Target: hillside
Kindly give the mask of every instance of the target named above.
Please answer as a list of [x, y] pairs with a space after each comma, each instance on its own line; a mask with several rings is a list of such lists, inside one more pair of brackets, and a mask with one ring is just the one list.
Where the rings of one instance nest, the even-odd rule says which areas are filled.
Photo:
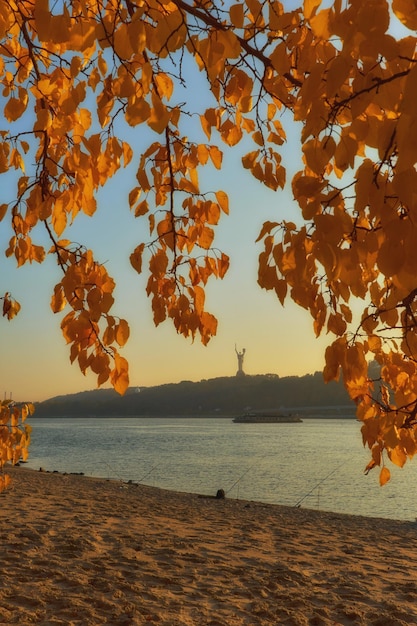
[[122, 398], [112, 390], [96, 390], [52, 398], [36, 405], [36, 417], [65, 416], [69, 417], [144, 416], [228, 416], [241, 413], [246, 410], [277, 409], [281, 408], [294, 409], [306, 415], [327, 415], [348, 414], [353, 417], [354, 411], [343, 385], [335, 382], [326, 385], [320, 372], [311, 375], [286, 377], [281, 378], [275, 375], [265, 375], [215, 378], [198, 382], [184, 381], [179, 383], [143, 388], [130, 388]]

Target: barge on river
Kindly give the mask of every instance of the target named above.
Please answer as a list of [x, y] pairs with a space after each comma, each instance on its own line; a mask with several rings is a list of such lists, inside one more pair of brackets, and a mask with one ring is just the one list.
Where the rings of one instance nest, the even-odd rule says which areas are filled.
[[235, 423], [298, 423], [303, 422], [299, 415], [293, 414], [287, 414], [272, 412], [252, 412], [250, 413], [246, 413], [240, 416], [235, 417], [232, 421]]

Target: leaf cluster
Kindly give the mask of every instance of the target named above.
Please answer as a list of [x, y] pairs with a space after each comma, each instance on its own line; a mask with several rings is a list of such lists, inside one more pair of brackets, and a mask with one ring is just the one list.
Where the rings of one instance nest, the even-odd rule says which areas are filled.
[[24, 423], [27, 417], [34, 412], [34, 405], [27, 403], [18, 405], [9, 400], [0, 401], [0, 493], [10, 485], [10, 477], [4, 470], [8, 464], [14, 465], [22, 460], [26, 462], [28, 455], [28, 449], [30, 442], [31, 425]]
[[[187, 337], [199, 336], [205, 345], [216, 332], [217, 320], [206, 308], [205, 287], [209, 278], [223, 278], [230, 263], [227, 254], [214, 247], [217, 224], [229, 208], [225, 191], [202, 189], [199, 174], [202, 168], [222, 169], [222, 144], [232, 148], [244, 138], [253, 144], [242, 159], [242, 168], [275, 192], [287, 184], [282, 158], [287, 135], [284, 118], [301, 125], [302, 165], [290, 184], [301, 213], [291, 222], [266, 222], [258, 238], [264, 245], [259, 261], [259, 285], [275, 292], [282, 304], [289, 298], [311, 313], [315, 335], [325, 332], [332, 338], [325, 356], [324, 376], [327, 381], [342, 377], [352, 399], [357, 403], [364, 443], [371, 449], [372, 463], [382, 467], [381, 484], [389, 478], [384, 456], [400, 466], [417, 451], [417, 314], [416, 251], [417, 124], [415, 104], [417, 89], [415, 0], [336, 1], [322, 9], [320, 0], [307, 0], [293, 11], [277, 0], [247, 0], [237, 3], [187, 2], [183, 0], [64, 0], [51, 8], [48, 0], [12, 0], [0, 6], [0, 64], [1, 104], [8, 127], [0, 130], [0, 173], [18, 172], [15, 198], [0, 205], [0, 218], [13, 230], [5, 255], [15, 258], [18, 266], [54, 255], [63, 274], [52, 295], [52, 311], [63, 313], [62, 328], [73, 361], [96, 374], [99, 386], [109, 379], [121, 394], [128, 387], [128, 367], [119, 351], [129, 336], [127, 322], [112, 314], [114, 282], [90, 250], [64, 239], [66, 227], [81, 213], [92, 216], [96, 210], [96, 193], [121, 167], [135, 166], [137, 184], [127, 193], [126, 204], [139, 220], [147, 222], [149, 235], [130, 252], [131, 266], [140, 274], [147, 263], [147, 289], [156, 325], [170, 318], [178, 332]], [[199, 97], [182, 102], [190, 63], [205, 79], [212, 106], [203, 106]], [[117, 132], [120, 128], [145, 129], [143, 146], [125, 140]], [[392, 36], [390, 26], [394, 15], [410, 33], [402, 38]], [[18, 305], [6, 293], [3, 310], [10, 319], [18, 310]], [[46, 231], [52, 245], [48, 251], [35, 238], [39, 229]], [[368, 376], [368, 360], [379, 363], [378, 379]], [[187, 138], [190, 127], [196, 139]]]

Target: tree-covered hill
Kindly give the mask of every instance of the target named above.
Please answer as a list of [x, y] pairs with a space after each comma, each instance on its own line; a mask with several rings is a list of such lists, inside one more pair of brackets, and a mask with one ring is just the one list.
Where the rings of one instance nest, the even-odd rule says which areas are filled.
[[198, 382], [184, 381], [179, 383], [143, 388], [130, 388], [123, 397], [112, 390], [97, 390], [52, 398], [37, 405], [36, 417], [66, 416], [70, 417], [109, 416], [228, 416], [241, 413], [247, 410], [280, 409], [296, 409], [304, 415], [315, 416], [354, 415], [354, 409], [342, 384], [334, 382], [325, 385], [321, 372], [310, 375], [285, 377], [281, 378], [273, 374], [251, 376], [215, 378]]

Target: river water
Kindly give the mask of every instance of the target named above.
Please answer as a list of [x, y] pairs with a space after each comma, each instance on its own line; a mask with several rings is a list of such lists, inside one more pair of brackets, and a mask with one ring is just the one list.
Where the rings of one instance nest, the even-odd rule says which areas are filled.
[[417, 520], [417, 462], [410, 462], [402, 469], [389, 466], [392, 471], [392, 481], [382, 488], [378, 484], [378, 468], [365, 477], [363, 471], [369, 459], [369, 451], [363, 448], [359, 424], [353, 420], [306, 419], [301, 424], [235, 424], [229, 419], [157, 418], [55, 419], [32, 418], [31, 423], [33, 429], [28, 466], [37, 469], [41, 467], [48, 471], [79, 472], [92, 476], [133, 481], [166, 489], [213, 495], [222, 487], [228, 497], [375, 517]]

